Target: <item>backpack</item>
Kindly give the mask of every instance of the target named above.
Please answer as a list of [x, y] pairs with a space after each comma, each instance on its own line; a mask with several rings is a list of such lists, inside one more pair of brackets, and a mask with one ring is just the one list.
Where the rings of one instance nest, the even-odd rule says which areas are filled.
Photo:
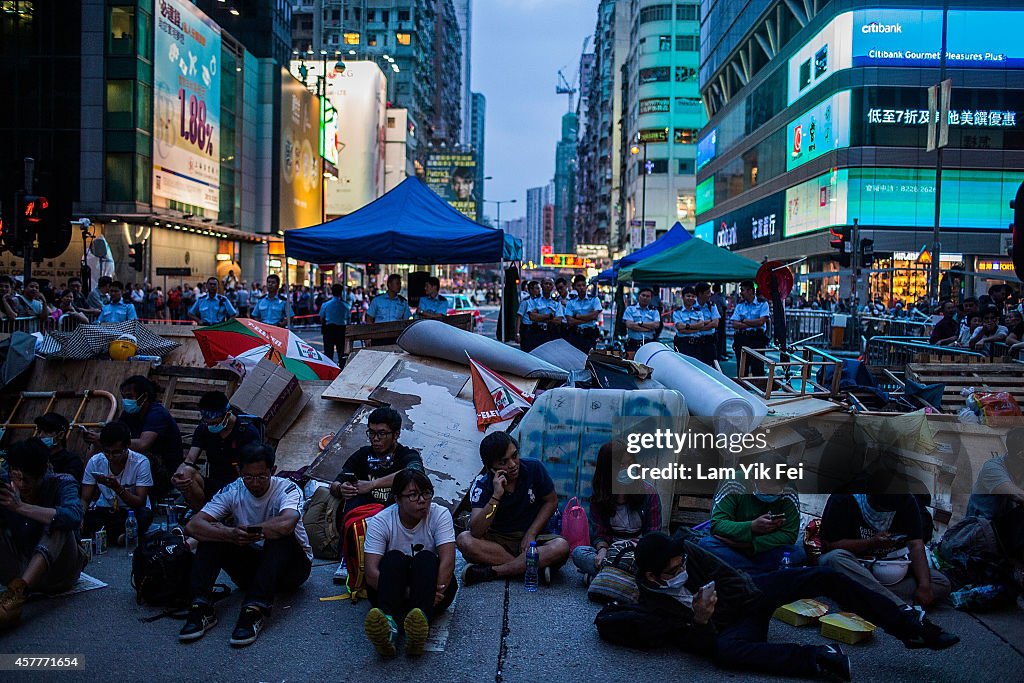
[[365, 577], [365, 563], [364, 548], [367, 523], [368, 519], [385, 508], [377, 502], [358, 506], [346, 513], [343, 520], [342, 545], [342, 552], [348, 571], [347, 587], [352, 597], [353, 604], [363, 597], [367, 596]]
[[591, 545], [589, 523], [586, 511], [580, 504], [578, 498], [573, 497], [565, 504], [561, 520], [560, 535], [568, 541], [571, 551], [577, 547]]
[[636, 603], [639, 599], [639, 588], [636, 580], [635, 543], [630, 541], [616, 541], [608, 551], [605, 562], [596, 576], [592, 579], [588, 589], [588, 598], [592, 601], [600, 603], [617, 602], [623, 604]]
[[157, 529], [146, 533], [133, 554], [130, 581], [136, 592], [137, 604], [174, 609], [188, 608], [191, 598], [191, 588], [190, 583], [193, 555], [186, 543], [180, 529], [173, 532]]
[[944, 564], [943, 571], [956, 585], [995, 583], [1006, 583], [1011, 573], [1006, 567], [1007, 563], [1003, 558], [999, 540], [990, 520], [980, 517], [967, 517], [946, 531], [937, 548], [937, 554]]
[[307, 533], [314, 556], [321, 559], [338, 560], [340, 556], [340, 533], [336, 526], [337, 510], [342, 501], [331, 494], [328, 486], [319, 486], [308, 502], [303, 518], [303, 525]]
[[647, 650], [680, 643], [684, 625], [680, 620], [672, 618], [663, 613], [641, 604], [623, 604], [614, 602], [601, 609], [594, 621], [600, 637], [608, 642], [630, 648]]

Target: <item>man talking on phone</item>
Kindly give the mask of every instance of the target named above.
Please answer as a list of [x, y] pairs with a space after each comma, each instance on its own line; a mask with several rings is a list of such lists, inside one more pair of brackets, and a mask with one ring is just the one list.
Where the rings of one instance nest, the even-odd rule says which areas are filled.
[[[255, 642], [266, 623], [276, 594], [294, 591], [309, 578], [313, 555], [301, 518], [303, 495], [301, 489], [290, 480], [273, 476], [276, 470], [274, 449], [253, 442], [241, 451], [238, 468], [239, 478], [218, 492], [187, 524], [186, 532], [199, 541], [191, 573], [192, 604], [185, 624], [179, 633], [179, 640], [183, 642], [198, 640], [218, 622], [213, 606], [213, 586], [222, 568], [245, 593], [242, 610], [229, 641], [232, 646], [245, 646]], [[234, 527], [224, 523], [230, 519], [234, 519]]]

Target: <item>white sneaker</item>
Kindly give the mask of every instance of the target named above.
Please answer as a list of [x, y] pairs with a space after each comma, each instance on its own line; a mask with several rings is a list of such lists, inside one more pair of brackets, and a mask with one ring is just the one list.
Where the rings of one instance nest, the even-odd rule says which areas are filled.
[[344, 585], [347, 583], [348, 573], [344, 559], [342, 559], [333, 575], [333, 583], [340, 585]]

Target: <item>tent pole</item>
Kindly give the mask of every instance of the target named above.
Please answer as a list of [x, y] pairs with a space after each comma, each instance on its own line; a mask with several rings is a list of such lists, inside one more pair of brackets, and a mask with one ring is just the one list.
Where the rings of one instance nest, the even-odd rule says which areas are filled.
[[[289, 278], [289, 264], [286, 252], [283, 256], [283, 279], [282, 277], [283, 287], [282, 292], [286, 298], [286, 312], [287, 310], [287, 302], [290, 301]], [[291, 330], [291, 319], [288, 318], [286, 327]]]

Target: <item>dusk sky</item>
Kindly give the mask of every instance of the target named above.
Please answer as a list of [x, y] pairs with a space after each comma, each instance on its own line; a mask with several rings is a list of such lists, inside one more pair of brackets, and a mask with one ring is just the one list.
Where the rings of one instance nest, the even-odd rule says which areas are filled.
[[[486, 96], [485, 173], [495, 179], [486, 182], [486, 200], [517, 199], [517, 204], [502, 204], [501, 221], [525, 215], [526, 189], [548, 183], [554, 177], [555, 145], [560, 135], [561, 116], [568, 110], [568, 95], [556, 95], [557, 73], [561, 68], [570, 83], [577, 74], [583, 39], [594, 32], [598, 0], [476, 0], [473, 4], [473, 20], [471, 77], [472, 89]], [[488, 201], [482, 212], [496, 218], [496, 206]]]

